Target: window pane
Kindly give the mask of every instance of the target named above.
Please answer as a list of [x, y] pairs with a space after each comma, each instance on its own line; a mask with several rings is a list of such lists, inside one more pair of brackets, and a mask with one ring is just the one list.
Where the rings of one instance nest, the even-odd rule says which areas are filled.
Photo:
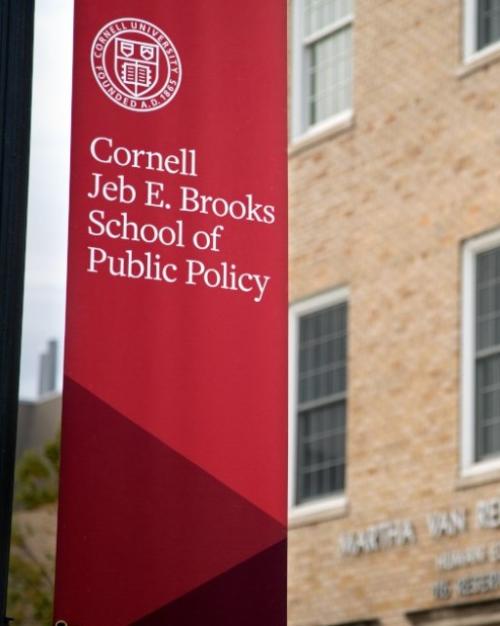
[[490, 455], [500, 453], [500, 354], [488, 357], [479, 359], [477, 363], [476, 382], [477, 431], [476, 455], [478, 460]]
[[297, 485], [295, 497], [297, 503], [328, 495], [343, 490], [345, 471], [346, 403], [345, 396], [347, 380], [346, 360], [347, 356], [347, 303], [340, 303], [304, 316], [299, 321], [299, 392], [297, 452]]
[[478, 255], [477, 259], [476, 282], [476, 345], [479, 350], [500, 346], [500, 247]]
[[353, 0], [304, 0], [304, 11], [305, 35], [308, 36], [329, 26], [350, 15], [353, 10]]
[[478, 0], [477, 27], [477, 49], [479, 50], [495, 42], [500, 40], [500, 0]]
[[345, 392], [346, 386], [346, 335], [347, 327], [346, 304], [342, 303], [302, 317], [300, 321], [299, 332], [299, 388], [298, 399], [300, 404], [326, 398], [332, 395]]
[[352, 73], [352, 28], [348, 26], [330, 35], [309, 46], [309, 64], [308, 68], [309, 82], [309, 91], [308, 95], [309, 101], [309, 124], [312, 125], [351, 107]]
[[299, 413], [297, 489], [296, 499], [298, 503], [337, 492], [342, 491], [344, 487], [345, 463], [345, 426], [346, 404], [344, 400], [315, 409]]

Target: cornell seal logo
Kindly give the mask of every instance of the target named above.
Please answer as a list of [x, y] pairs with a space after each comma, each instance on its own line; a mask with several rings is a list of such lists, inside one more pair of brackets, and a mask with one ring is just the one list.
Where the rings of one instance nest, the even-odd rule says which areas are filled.
[[162, 108], [172, 101], [181, 85], [182, 69], [178, 52], [170, 39], [164, 31], [147, 21], [135, 18], [121, 18], [108, 23], [99, 31], [93, 42], [91, 54], [91, 64], [96, 81], [106, 96], [118, 105], [126, 109], [139, 112], [147, 112]]

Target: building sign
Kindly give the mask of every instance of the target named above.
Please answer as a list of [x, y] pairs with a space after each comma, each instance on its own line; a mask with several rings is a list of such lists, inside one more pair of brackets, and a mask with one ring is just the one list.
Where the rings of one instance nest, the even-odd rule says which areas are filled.
[[408, 520], [398, 520], [396, 521], [389, 521], [373, 525], [364, 530], [347, 533], [343, 534], [340, 538], [340, 551], [343, 556], [356, 556], [361, 554], [382, 551], [392, 548], [405, 546], [416, 542], [416, 535], [414, 526], [412, 522]]
[[286, 400], [287, 396], [286, 7], [284, 0], [227, 1], [129, 0], [76, 0], [67, 330], [55, 610], [54, 622], [74, 626], [231, 624], [281, 626], [286, 624]]
[[[438, 541], [464, 535], [473, 527], [478, 531], [500, 529], [500, 497], [494, 497], [489, 499], [477, 501], [472, 509], [462, 508], [431, 512], [425, 515], [425, 524], [420, 526], [411, 520], [387, 520], [370, 526], [364, 529], [346, 532], [340, 535], [338, 544], [341, 557], [357, 557], [368, 554], [403, 548], [418, 544], [419, 533], [425, 533], [429, 539]], [[466, 568], [491, 564], [496, 568], [500, 562], [500, 541], [494, 540], [477, 545], [448, 550], [437, 555], [433, 564], [441, 577]], [[432, 587], [433, 598], [440, 601], [489, 593], [500, 589], [500, 572], [494, 571], [465, 576], [457, 580], [440, 579]]]
[[[402, 547], [417, 543], [418, 535], [415, 523], [410, 519], [402, 520], [387, 520], [372, 525], [365, 529], [346, 532], [339, 537], [339, 548], [341, 556], [357, 556], [366, 553], [375, 552]], [[469, 523], [470, 511], [466, 508], [456, 508], [448, 510], [432, 512], [426, 515], [425, 532], [433, 539], [452, 537], [465, 533], [469, 530]], [[475, 529], [493, 529], [500, 528], [500, 498], [495, 497], [488, 500], [480, 500], [475, 504], [474, 521]], [[465, 561], [470, 560], [477, 561], [477, 556], [464, 557]]]

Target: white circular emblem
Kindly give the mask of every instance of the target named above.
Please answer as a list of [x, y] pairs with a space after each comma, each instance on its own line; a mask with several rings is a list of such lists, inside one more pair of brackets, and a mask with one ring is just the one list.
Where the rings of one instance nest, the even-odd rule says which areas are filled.
[[94, 39], [91, 54], [91, 62], [94, 75], [100, 88], [113, 102], [126, 109], [139, 112], [146, 112], [155, 110], [165, 106], [175, 97], [181, 83], [182, 69], [179, 55], [174, 45], [165, 32], [150, 22], [135, 18], [122, 18], [110, 22], [101, 29]]

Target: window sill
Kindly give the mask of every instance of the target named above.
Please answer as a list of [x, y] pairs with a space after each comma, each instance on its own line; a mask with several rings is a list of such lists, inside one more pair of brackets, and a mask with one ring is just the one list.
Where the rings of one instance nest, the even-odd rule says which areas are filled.
[[335, 136], [347, 131], [354, 127], [355, 123], [355, 118], [352, 110], [348, 110], [312, 128], [292, 141], [288, 150], [288, 156], [293, 157], [298, 154]]
[[475, 464], [463, 470], [461, 475], [457, 481], [456, 486], [457, 489], [466, 489], [475, 487], [494, 482], [500, 482], [500, 459], [493, 459], [495, 460], [483, 461]]
[[500, 61], [500, 43], [496, 43], [476, 53], [465, 59], [464, 64], [457, 69], [455, 73], [456, 77], [460, 79], [465, 77], [489, 66], [494, 63]]
[[337, 496], [309, 504], [306, 504], [294, 507], [289, 511], [289, 516], [288, 525], [289, 529], [298, 528], [304, 526], [323, 522], [338, 518], [345, 517], [348, 513], [348, 504], [347, 499], [343, 496]]

